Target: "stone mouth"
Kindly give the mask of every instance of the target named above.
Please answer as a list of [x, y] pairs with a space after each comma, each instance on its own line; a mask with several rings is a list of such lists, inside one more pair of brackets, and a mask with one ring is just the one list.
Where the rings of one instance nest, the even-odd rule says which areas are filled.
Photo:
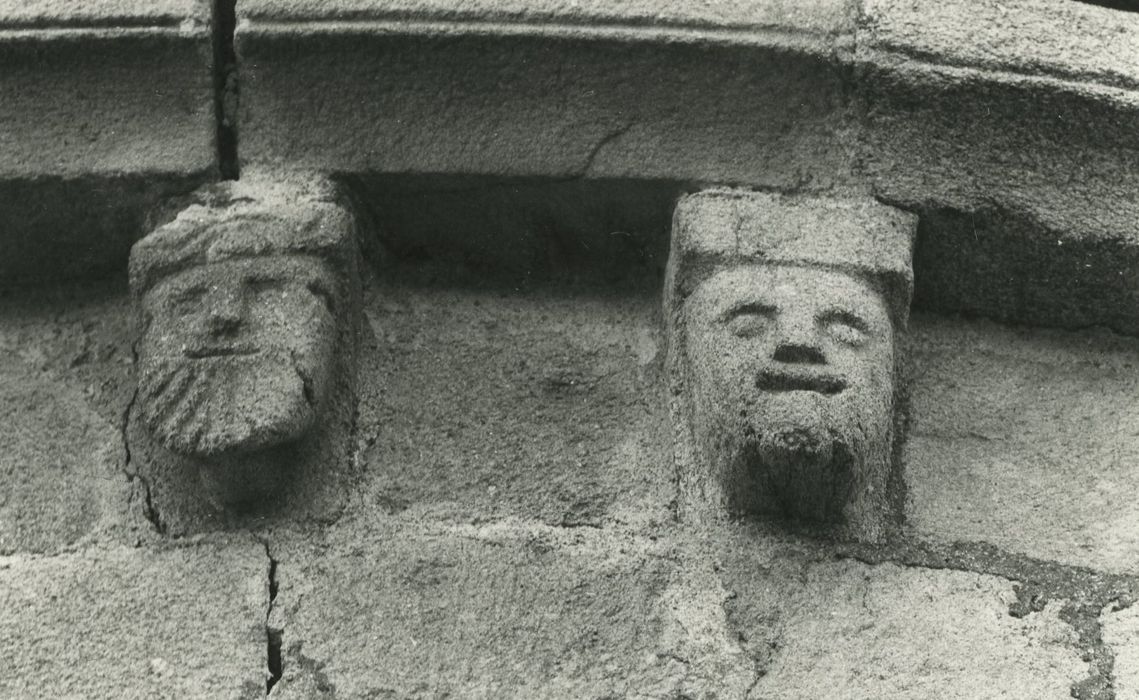
[[840, 393], [847, 388], [847, 381], [842, 377], [837, 375], [810, 371], [764, 370], [757, 377], [755, 386], [760, 390], [774, 392], [807, 391], [830, 396]]
[[260, 351], [256, 347], [244, 344], [237, 345], [218, 345], [200, 346], [184, 350], [185, 356], [192, 359], [201, 359], [217, 357], [238, 356], [246, 356], [256, 354]]

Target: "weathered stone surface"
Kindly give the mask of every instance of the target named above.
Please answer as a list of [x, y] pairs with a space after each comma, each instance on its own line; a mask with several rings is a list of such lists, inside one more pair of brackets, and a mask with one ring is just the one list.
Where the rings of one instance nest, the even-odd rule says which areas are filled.
[[746, 538], [722, 542], [720, 575], [729, 594], [728, 621], [761, 672], [747, 698], [927, 698], [1067, 698], [1072, 685], [1087, 676], [1088, 664], [1080, 659], [1076, 632], [1059, 618], [1061, 602], [1052, 602], [1043, 610], [1019, 619], [1009, 614], [1009, 606], [1017, 599], [1011, 581], [967, 572], [903, 568], [892, 563], [872, 566], [852, 561], [835, 561], [823, 553], [807, 555], [795, 546], [780, 547]]
[[122, 470], [123, 446], [118, 426], [102, 418], [90, 407], [84, 396], [58, 382], [54, 382], [16, 357], [0, 353], [0, 475], [0, 556], [17, 552], [46, 552], [72, 545], [93, 532], [117, 496], [125, 499], [127, 482]]
[[82, 3], [71, 0], [40, 3], [8, 3], [0, 12], [0, 95], [0, 125], [0, 178], [146, 173], [193, 174], [211, 169], [215, 162], [215, 121], [209, 0], [166, 0], [156, 3], [115, 0]]
[[1134, 398], [1139, 392], [1139, 344], [1104, 332], [1033, 331], [923, 317], [912, 324], [910, 427], [903, 460], [909, 496], [908, 519], [917, 533], [949, 540], [981, 540], [1035, 557], [1120, 572], [1139, 572], [1139, 505], [1133, 495], [1139, 488], [1139, 415]]
[[834, 55], [849, 49], [854, 4], [843, 0], [821, 0], [802, 7], [780, 2], [693, 4], [521, 3], [411, 2], [394, 5], [375, 1], [326, 3], [255, 1], [238, 2], [237, 48], [241, 75], [241, 158], [248, 163], [354, 171], [658, 178], [821, 188], [850, 182], [853, 163], [841, 140], [845, 80]]
[[0, 433], [0, 484], [0, 555], [18, 551], [48, 552], [108, 535], [133, 539], [148, 526], [138, 513], [142, 499], [133, 500], [123, 468], [126, 455], [120, 433], [124, 413], [133, 391], [128, 308], [121, 285], [105, 283], [0, 294], [0, 394], [4, 395]]
[[80, 554], [48, 558], [0, 557], [0, 657], [5, 658], [5, 672], [0, 678], [0, 698], [181, 698], [204, 697], [248, 700], [264, 697], [267, 672], [265, 622], [268, 593], [268, 563], [263, 547], [247, 540], [243, 543], [200, 544], [160, 551], [133, 549], [92, 549]]
[[660, 643], [666, 620], [658, 601], [674, 564], [652, 542], [588, 529], [564, 529], [503, 523], [478, 527], [356, 530], [338, 532], [318, 543], [273, 546], [279, 584], [269, 625], [281, 634], [283, 676], [269, 697], [282, 699], [444, 696], [474, 698], [666, 697], [684, 671]]
[[1139, 205], [1139, 75], [1139, 14], [1116, 11], [1079, 2], [956, 0], [950, 2], [877, 0], [866, 3], [855, 60], [859, 96], [866, 118], [860, 133], [861, 161], [878, 197], [924, 215], [915, 262], [918, 305], [939, 310], [963, 310], [1022, 322], [1069, 326], [1104, 324], [1135, 334], [1139, 326], [1125, 310], [1135, 304]]
[[366, 483], [365, 510], [434, 512], [441, 517], [475, 521], [508, 515], [537, 519], [551, 524], [595, 525], [608, 521], [651, 523], [669, 519], [668, 506], [673, 496], [666, 417], [656, 381], [661, 349], [654, 296], [614, 297], [575, 287], [541, 287], [523, 296], [514, 290], [416, 287], [413, 274], [389, 271], [364, 306], [377, 341], [362, 348], [359, 428]]
[[360, 289], [355, 221], [341, 192], [323, 176], [281, 179], [250, 175], [240, 180], [207, 187], [193, 194], [192, 201], [132, 248], [129, 280], [136, 309], [138, 393], [130, 415], [131, 471], [146, 480], [162, 528], [174, 535], [204, 529], [251, 514], [331, 517], [340, 507], [353, 461], [351, 437], [355, 412], [355, 359], [360, 321]]
[[52, 383], [62, 395], [82, 397], [88, 409], [98, 415], [102, 422], [120, 429], [124, 412], [133, 393], [130, 308], [124, 279], [93, 283], [56, 285], [53, 289], [28, 289], [17, 292], [0, 291], [0, 356], [19, 358], [20, 364], [13, 366], [6, 360], [3, 365], [18, 373], [36, 374], [41, 381]]
[[1104, 610], [1101, 619], [1103, 626], [1103, 640], [1114, 654], [1113, 685], [1116, 700], [1139, 700], [1139, 607], [1133, 605], [1122, 610], [1116, 610], [1114, 605]]

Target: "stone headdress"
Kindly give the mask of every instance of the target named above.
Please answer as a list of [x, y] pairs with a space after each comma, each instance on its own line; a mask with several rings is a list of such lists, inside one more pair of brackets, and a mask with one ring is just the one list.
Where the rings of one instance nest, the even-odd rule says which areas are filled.
[[723, 268], [748, 263], [797, 265], [835, 269], [867, 280], [882, 292], [897, 327], [906, 326], [913, 284], [911, 256], [917, 217], [867, 198], [851, 199], [774, 194], [732, 189], [716, 189], [683, 196], [675, 209], [666, 293], [666, 309], [682, 301], [702, 282]]
[[175, 216], [133, 246], [129, 265], [131, 292], [140, 296], [165, 276], [191, 267], [236, 258], [288, 254], [307, 254], [319, 257], [341, 274], [351, 265], [355, 254], [355, 232], [351, 211], [337, 187], [328, 179], [312, 176], [283, 181], [253, 177], [215, 184], [199, 189]]

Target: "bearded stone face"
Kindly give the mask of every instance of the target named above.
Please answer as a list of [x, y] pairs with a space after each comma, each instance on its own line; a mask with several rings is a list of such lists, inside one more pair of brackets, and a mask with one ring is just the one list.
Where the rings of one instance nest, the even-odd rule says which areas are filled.
[[163, 278], [143, 295], [143, 307], [147, 325], [139, 343], [139, 407], [147, 429], [166, 449], [185, 456], [218, 457], [257, 451], [296, 440], [312, 429], [332, 384], [336, 320], [336, 279], [327, 265], [316, 257], [295, 254], [231, 259], [193, 267]]
[[760, 513], [813, 521], [841, 522], [849, 502], [885, 488], [892, 437], [894, 374], [894, 330], [882, 296], [862, 279], [831, 269], [789, 265], [749, 264], [722, 271], [702, 283], [685, 302], [687, 371], [692, 380], [693, 418], [697, 443], [722, 483], [724, 505], [736, 513]]

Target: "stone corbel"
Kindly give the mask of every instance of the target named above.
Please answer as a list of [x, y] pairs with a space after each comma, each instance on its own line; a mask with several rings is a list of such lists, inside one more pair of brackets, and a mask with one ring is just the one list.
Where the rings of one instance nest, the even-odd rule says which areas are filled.
[[912, 288], [911, 253], [917, 217], [871, 200], [792, 196], [724, 189], [683, 196], [676, 208], [664, 303], [668, 329], [671, 402], [682, 511], [687, 519], [700, 521], [739, 516], [795, 521], [821, 527], [842, 539], [880, 542], [900, 517], [894, 443], [897, 438], [898, 337], [906, 328]]
[[355, 346], [359, 324], [360, 282], [355, 220], [337, 186], [320, 176], [291, 176], [283, 180], [247, 174], [242, 180], [206, 186], [132, 248], [129, 282], [136, 311], [136, 363], [138, 390], [129, 418], [130, 470], [144, 480], [156, 524], [175, 533], [209, 529], [247, 515], [280, 514], [326, 516], [340, 506], [343, 476], [351, 460], [351, 438], [355, 408]]

